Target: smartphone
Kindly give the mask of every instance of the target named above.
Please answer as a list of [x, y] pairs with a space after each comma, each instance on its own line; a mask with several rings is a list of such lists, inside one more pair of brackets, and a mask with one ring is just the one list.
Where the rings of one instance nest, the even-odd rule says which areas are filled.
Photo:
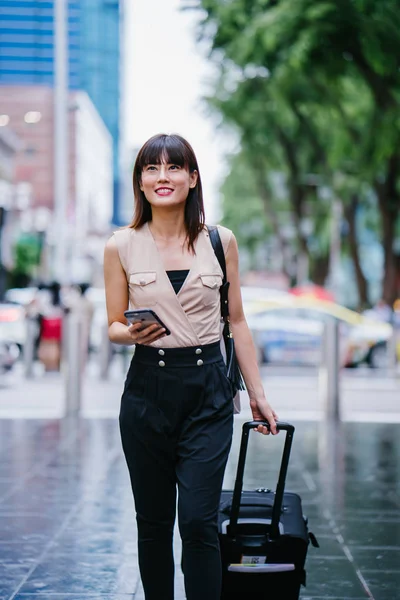
[[140, 329], [140, 331], [148, 326], [156, 323], [165, 329], [165, 335], [170, 335], [170, 331], [154, 311], [150, 309], [136, 309], [132, 310], [128, 310], [124, 312], [124, 315], [130, 323], [135, 323], [140, 322], [144, 325]]

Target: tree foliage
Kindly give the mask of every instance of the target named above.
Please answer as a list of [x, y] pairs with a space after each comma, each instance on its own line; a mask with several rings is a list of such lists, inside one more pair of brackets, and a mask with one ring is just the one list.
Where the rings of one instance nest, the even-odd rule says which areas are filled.
[[[396, 0], [293, 0], [199, 0], [190, 2], [191, 7], [202, 8], [199, 36], [210, 40], [211, 54], [219, 63], [219, 78], [209, 102], [239, 134], [243, 156], [247, 158], [258, 188], [259, 200], [264, 207], [269, 221], [275, 208], [268, 175], [280, 171], [284, 177], [292, 220], [296, 233], [293, 242], [297, 251], [308, 258], [313, 278], [323, 280], [328, 263], [330, 210], [328, 198], [339, 198], [343, 203], [348, 235], [343, 246], [353, 261], [361, 304], [368, 302], [368, 292], [359, 257], [356, 215], [374, 195], [379, 216], [376, 220], [384, 253], [383, 297], [391, 304], [396, 296], [396, 259], [394, 245], [400, 210], [400, 114], [398, 110], [400, 87], [400, 12]], [[279, 224], [276, 218], [272, 228], [279, 237]], [[312, 228], [305, 232], [304, 223], [312, 220]]]
[[40, 262], [41, 252], [40, 244], [37, 238], [32, 235], [27, 234], [20, 237], [13, 249], [14, 259], [14, 266], [8, 276], [8, 287], [25, 287], [30, 284], [33, 277]]

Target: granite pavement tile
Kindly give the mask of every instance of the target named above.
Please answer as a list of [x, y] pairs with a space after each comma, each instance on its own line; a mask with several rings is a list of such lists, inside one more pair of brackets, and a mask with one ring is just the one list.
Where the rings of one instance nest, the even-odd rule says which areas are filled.
[[345, 556], [342, 557], [309, 557], [307, 560], [307, 595], [314, 596], [320, 596], [325, 598], [336, 597], [346, 598], [350, 599], [364, 597], [369, 598], [363, 587], [357, 575], [353, 566]]
[[[121, 449], [117, 419], [79, 419], [72, 428], [55, 420], [0, 424], [0, 449], [7, 450], [7, 458], [0, 461], [0, 506], [0, 600], [7, 600], [31, 569], [31, 573], [14, 600], [129, 600], [145, 600], [138, 575], [135, 518], [128, 473]], [[400, 426], [354, 424], [346, 423], [334, 443], [336, 455], [324, 454], [321, 459], [319, 444], [322, 430], [317, 423], [303, 423], [297, 427], [286, 489], [300, 493], [310, 527], [321, 544], [319, 549], [309, 548], [307, 562], [308, 586], [300, 592], [302, 600], [362, 600], [369, 597], [357, 574], [358, 569], [372, 592], [374, 600], [399, 600], [400, 524], [400, 472], [398, 468], [400, 453]], [[251, 437], [244, 486], [249, 489], [262, 486], [274, 488], [284, 435], [269, 439], [254, 433]], [[224, 481], [224, 488], [232, 490], [237, 462], [237, 454], [242, 418], [236, 420], [233, 446]], [[175, 545], [177, 600], [184, 600], [183, 577], [179, 567], [180, 545], [176, 534]], [[349, 560], [346, 547], [354, 561]], [[110, 452], [115, 452], [110, 464]]]
[[344, 539], [346, 544], [355, 546], [359, 545], [368, 546], [389, 546], [400, 547], [400, 520], [384, 519], [366, 523], [363, 518], [348, 520], [337, 522], [338, 528]]
[[138, 584], [138, 571], [135, 560], [117, 555], [79, 554], [72, 556], [47, 554], [31, 575], [28, 580], [20, 589], [18, 593], [66, 594], [78, 594], [87, 595], [95, 593], [100, 595], [121, 594], [133, 594]]
[[363, 571], [363, 576], [373, 596], [374, 600], [400, 600], [400, 570], [393, 571], [381, 570], [377, 570]]
[[[396, 572], [397, 570], [400, 579], [400, 546], [395, 547], [385, 546], [354, 546], [350, 545], [349, 549], [357, 566], [363, 573], [372, 570], [392, 571]], [[399, 582], [399, 593], [400, 591], [400, 580]]]
[[29, 563], [24, 564], [17, 561], [15, 562], [9, 561], [11, 562], [0, 564], [0, 596], [3, 595], [9, 597], [15, 590], [24, 577], [29, 573], [31, 566]]
[[59, 522], [52, 518], [38, 515], [30, 516], [32, 515], [2, 513], [0, 516], [0, 542], [17, 541], [23, 542], [28, 541], [32, 542], [51, 539], [59, 527]]
[[[39, 594], [22, 593], [15, 596], [14, 600], [84, 600], [136, 600], [136, 594], [123, 594], [101, 595], [89, 593], [89, 594], [82, 593], [76, 594]], [[4, 599], [0, 597], [0, 600], [9, 600], [5, 598]]]

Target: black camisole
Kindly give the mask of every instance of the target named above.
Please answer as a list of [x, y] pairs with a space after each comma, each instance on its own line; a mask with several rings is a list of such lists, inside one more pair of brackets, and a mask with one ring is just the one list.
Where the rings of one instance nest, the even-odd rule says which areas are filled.
[[170, 270], [165, 272], [167, 273], [167, 274], [173, 287], [176, 294], [178, 293], [182, 286], [189, 272], [189, 270]]

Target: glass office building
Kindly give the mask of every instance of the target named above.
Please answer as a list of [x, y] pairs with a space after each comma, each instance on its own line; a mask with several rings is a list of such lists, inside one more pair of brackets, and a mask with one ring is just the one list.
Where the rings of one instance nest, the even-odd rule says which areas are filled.
[[[71, 89], [82, 89], [88, 93], [111, 134], [113, 139], [114, 163], [114, 195], [113, 222], [119, 226], [119, 158], [120, 142], [119, 119], [121, 103], [121, 64], [123, 43], [122, 36], [122, 0], [68, 0], [69, 85]], [[54, 86], [54, 0], [0, 0], [0, 85], [35, 85]]]
[[113, 139], [114, 174], [114, 191], [113, 224], [121, 225], [120, 211], [121, 213], [120, 172], [119, 164], [120, 158], [120, 127], [119, 122], [122, 105], [121, 73], [123, 40], [122, 36], [123, 4], [122, 0], [81, 0], [80, 29], [80, 86], [88, 93], [112, 135]]

